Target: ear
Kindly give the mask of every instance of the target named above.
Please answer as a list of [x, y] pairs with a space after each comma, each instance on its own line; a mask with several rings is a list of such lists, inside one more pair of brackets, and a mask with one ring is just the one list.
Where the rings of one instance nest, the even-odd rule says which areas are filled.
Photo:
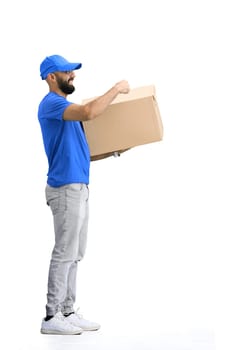
[[47, 77], [48, 82], [51, 81], [49, 82], [54, 82], [56, 79], [56, 77], [54, 73], [49, 73]]

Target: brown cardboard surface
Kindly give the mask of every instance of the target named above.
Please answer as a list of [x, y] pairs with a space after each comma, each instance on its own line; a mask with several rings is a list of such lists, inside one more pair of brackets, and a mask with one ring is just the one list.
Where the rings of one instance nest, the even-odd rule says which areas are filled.
[[[108, 107], [103, 114], [92, 120], [84, 122], [83, 124], [91, 154], [93, 160], [97, 159], [101, 159], [118, 152], [120, 153], [133, 147], [154, 142], [161, 141], [163, 137], [163, 127], [159, 109], [155, 94], [155, 87], [151, 85], [132, 89], [128, 94], [119, 94], [115, 100]], [[94, 98], [83, 100], [83, 104], [93, 99]]]

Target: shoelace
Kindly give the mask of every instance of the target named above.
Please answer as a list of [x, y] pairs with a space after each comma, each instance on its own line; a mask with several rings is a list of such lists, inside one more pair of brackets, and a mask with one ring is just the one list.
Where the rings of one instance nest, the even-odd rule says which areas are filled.
[[83, 318], [83, 315], [79, 313], [78, 312], [80, 308], [78, 308], [75, 313], [78, 318], [81, 319]]
[[57, 314], [56, 317], [58, 319], [62, 321], [65, 321], [65, 317], [61, 314]]

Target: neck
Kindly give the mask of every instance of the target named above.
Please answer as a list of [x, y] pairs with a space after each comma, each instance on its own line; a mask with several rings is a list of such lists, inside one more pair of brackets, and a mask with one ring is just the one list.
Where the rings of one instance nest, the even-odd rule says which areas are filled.
[[60, 88], [52, 88], [50, 87], [49, 91], [52, 92], [53, 92], [65, 98], [67, 97], [67, 94], [66, 94], [59, 89]]

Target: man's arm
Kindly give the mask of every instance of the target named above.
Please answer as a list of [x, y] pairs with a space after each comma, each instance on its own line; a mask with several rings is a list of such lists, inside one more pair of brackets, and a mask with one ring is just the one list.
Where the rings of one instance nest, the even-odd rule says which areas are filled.
[[117, 96], [118, 94], [122, 93], [126, 94], [130, 90], [128, 82], [123, 80], [114, 85], [113, 87], [104, 94], [89, 102], [83, 105], [75, 104], [70, 104], [66, 109], [63, 116], [63, 120], [76, 120], [83, 121], [90, 120], [95, 118], [104, 112], [104, 111], [111, 103]]

